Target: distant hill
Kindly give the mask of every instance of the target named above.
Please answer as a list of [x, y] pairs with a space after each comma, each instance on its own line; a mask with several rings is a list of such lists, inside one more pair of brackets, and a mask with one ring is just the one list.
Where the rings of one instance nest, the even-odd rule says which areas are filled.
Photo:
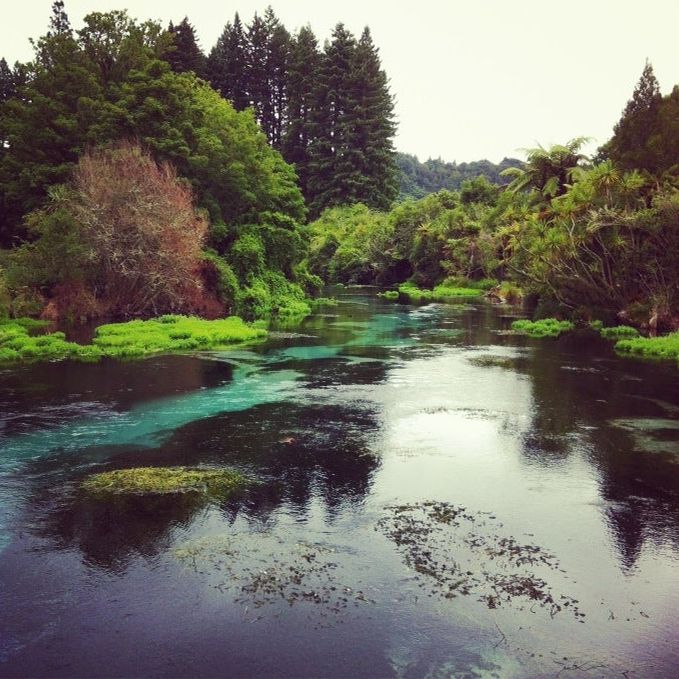
[[508, 180], [499, 174], [508, 167], [522, 167], [524, 162], [515, 158], [504, 158], [498, 165], [486, 160], [459, 163], [453, 162], [445, 162], [440, 159], [430, 159], [421, 163], [416, 156], [408, 154], [397, 152], [396, 157], [397, 165], [400, 171], [400, 198], [420, 198], [426, 195], [443, 189], [456, 190], [460, 188], [462, 182], [467, 179], [472, 179], [480, 175], [485, 175], [490, 182], [500, 185], [507, 184]]

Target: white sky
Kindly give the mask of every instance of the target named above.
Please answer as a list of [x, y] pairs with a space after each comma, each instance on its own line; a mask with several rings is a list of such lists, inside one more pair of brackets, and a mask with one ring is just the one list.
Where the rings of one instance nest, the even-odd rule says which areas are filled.
[[[542, 0], [418, 0], [370, 0], [270, 0], [275, 13], [290, 31], [309, 22], [322, 44], [339, 20], [357, 34], [369, 24], [395, 95], [398, 123], [397, 149], [425, 158], [434, 157], [461, 162], [485, 158], [497, 162], [504, 156], [521, 156], [520, 148], [563, 142], [580, 134], [594, 138], [590, 150], [607, 140], [641, 73], [647, 57], [652, 63], [664, 94], [679, 82], [679, 0], [571, 0], [567, 3]], [[66, 10], [76, 29], [86, 12], [125, 8], [136, 18], [180, 21], [187, 13], [206, 52], [213, 45], [226, 22], [236, 10], [248, 22], [255, 11], [263, 12], [269, 1], [233, 0], [229, 3], [179, 0], [66, 0]], [[32, 52], [27, 38], [45, 33], [53, 0], [25, 0], [5, 7], [0, 28], [0, 54], [10, 62], [30, 59]]]

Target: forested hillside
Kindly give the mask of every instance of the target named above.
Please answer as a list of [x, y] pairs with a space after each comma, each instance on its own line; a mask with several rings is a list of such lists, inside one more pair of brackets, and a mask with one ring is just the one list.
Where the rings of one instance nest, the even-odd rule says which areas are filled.
[[421, 198], [428, 194], [443, 190], [455, 191], [461, 188], [462, 182], [481, 176], [485, 177], [492, 183], [500, 185], [508, 183], [501, 173], [509, 167], [522, 167], [522, 161], [514, 158], [504, 158], [498, 165], [486, 160], [459, 163], [451, 162], [446, 162], [440, 159], [429, 159], [421, 163], [416, 156], [400, 152], [396, 156], [396, 161], [400, 174], [400, 198]]

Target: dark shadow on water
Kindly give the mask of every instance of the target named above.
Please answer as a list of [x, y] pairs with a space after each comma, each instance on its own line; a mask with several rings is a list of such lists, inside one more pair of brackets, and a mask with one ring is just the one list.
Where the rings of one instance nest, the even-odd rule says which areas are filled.
[[232, 380], [233, 366], [228, 363], [202, 360], [193, 356], [171, 355], [136, 361], [123, 361], [105, 360], [95, 364], [71, 362], [49, 362], [0, 370], [0, 436], [12, 436], [38, 428], [54, 426], [70, 419], [112, 411], [126, 411], [138, 403], [167, 396], [193, 392], [198, 389], [216, 387]]
[[[265, 525], [278, 510], [285, 508], [299, 520], [306, 520], [312, 502], [322, 502], [325, 520], [329, 522], [343, 510], [361, 504], [370, 490], [373, 475], [379, 463], [370, 446], [376, 426], [374, 414], [368, 411], [334, 406], [299, 406], [283, 403], [260, 405], [247, 411], [227, 414], [191, 423], [177, 430], [162, 448], [138, 450], [93, 448], [75, 463], [72, 457], [58, 455], [31, 463], [22, 475], [32, 480], [24, 496], [22, 524], [37, 536], [50, 540], [47, 549], [79, 549], [86, 564], [118, 572], [123, 571], [135, 558], [151, 559], [170, 544], [173, 530], [190, 528], [191, 522], [210, 506], [218, 508], [228, 525], [240, 515], [255, 526]], [[117, 497], [105, 500], [88, 498], [78, 488], [84, 475], [83, 462], [89, 462], [89, 472], [140, 466], [167, 466], [226, 465], [240, 469], [258, 480], [258, 484], [222, 501], [213, 501], [200, 494], [177, 494], [169, 496]]]

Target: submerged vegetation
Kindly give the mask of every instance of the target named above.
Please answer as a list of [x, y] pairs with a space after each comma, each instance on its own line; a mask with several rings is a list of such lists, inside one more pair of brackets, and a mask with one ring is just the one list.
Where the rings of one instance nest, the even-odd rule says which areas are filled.
[[248, 485], [250, 481], [240, 473], [225, 469], [205, 469], [181, 467], [162, 468], [158, 467], [140, 467], [128, 469], [122, 469], [91, 475], [82, 482], [81, 489], [90, 496], [104, 498], [116, 495], [150, 495], [184, 493], [198, 493], [224, 497]]

